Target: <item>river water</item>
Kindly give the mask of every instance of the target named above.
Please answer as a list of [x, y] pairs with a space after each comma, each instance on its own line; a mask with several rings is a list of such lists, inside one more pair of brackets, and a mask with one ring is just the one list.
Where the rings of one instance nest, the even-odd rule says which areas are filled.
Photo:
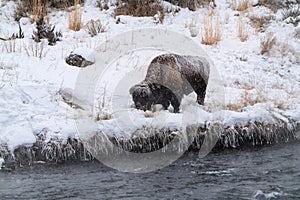
[[217, 199], [300, 199], [300, 142], [292, 143], [241, 151], [239, 150], [233, 150], [217, 153], [212, 153], [200, 160], [195, 153], [189, 153], [184, 156], [173, 164], [165, 168], [151, 173], [141, 174], [123, 173], [109, 168], [97, 162], [93, 162], [59, 165], [40, 164], [30, 167], [20, 168], [12, 172], [0, 172], [0, 199]]

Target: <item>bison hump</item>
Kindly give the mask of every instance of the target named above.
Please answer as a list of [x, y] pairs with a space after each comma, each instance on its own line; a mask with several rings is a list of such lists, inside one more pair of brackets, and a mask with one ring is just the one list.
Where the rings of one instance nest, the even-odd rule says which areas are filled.
[[206, 83], [207, 84], [209, 76], [210, 70], [209, 62], [204, 58], [203, 57], [193, 56], [182, 56], [176, 55], [177, 62], [178, 66], [179, 67], [181, 72], [187, 79], [190, 78], [195, 78], [199, 79], [199, 78], [203, 79]]

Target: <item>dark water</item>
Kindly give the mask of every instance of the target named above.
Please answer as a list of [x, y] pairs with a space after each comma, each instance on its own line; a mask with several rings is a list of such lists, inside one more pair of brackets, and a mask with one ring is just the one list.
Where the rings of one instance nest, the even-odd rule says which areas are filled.
[[240, 151], [237, 150], [211, 154], [203, 159], [198, 159], [196, 154], [190, 153], [179, 160], [174, 164], [161, 170], [145, 174], [140, 174], [122, 173], [108, 168], [99, 163], [82, 163], [67, 165], [38, 165], [17, 170], [13, 172], [0, 172], [0, 199], [116, 199], [300, 199], [300, 142], [291, 144], [278, 145], [256, 149]]

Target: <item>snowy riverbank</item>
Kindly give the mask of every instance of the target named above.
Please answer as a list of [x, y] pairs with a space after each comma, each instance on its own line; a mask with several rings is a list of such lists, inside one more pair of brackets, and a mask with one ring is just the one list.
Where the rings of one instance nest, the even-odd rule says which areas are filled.
[[[103, 31], [92, 37], [88, 32], [87, 26], [83, 26], [80, 31], [73, 31], [68, 28], [68, 12], [64, 10], [52, 10], [48, 15], [49, 24], [55, 25], [55, 31], [60, 31], [62, 35], [53, 47], [49, 45], [47, 39], [37, 44], [32, 39], [35, 23], [31, 23], [30, 18], [22, 17], [19, 24], [24, 32], [24, 38], [5, 41], [0, 41], [0, 157], [0, 166], [4, 161], [9, 163], [28, 164], [34, 161], [86, 160], [93, 158], [83, 147], [81, 141], [84, 134], [92, 137], [98, 132], [102, 132], [120, 143], [128, 141], [140, 141], [135, 137], [147, 127], [155, 131], [143, 131], [143, 137], [153, 137], [144, 133], [156, 133], [165, 131], [162, 137], [170, 137], [180, 134], [183, 114], [177, 114], [167, 111], [162, 111], [154, 113], [138, 111], [132, 108], [129, 93], [126, 101], [134, 127], [119, 126], [121, 115], [113, 109], [113, 90], [125, 74], [135, 70], [143, 74], [152, 58], [164, 51], [146, 49], [128, 53], [110, 63], [105, 75], [99, 82], [96, 89], [92, 116], [81, 103], [85, 100], [77, 96], [72, 96], [78, 75], [83, 69], [68, 65], [64, 60], [74, 50], [83, 55], [99, 51], [99, 46], [115, 36], [136, 29], [150, 28], [162, 30], [171, 30], [189, 38], [202, 47], [212, 61], [220, 76], [224, 90], [223, 105], [218, 105], [214, 100], [215, 91], [209, 86], [204, 106], [193, 105], [195, 98], [191, 95], [185, 98], [183, 106], [192, 105], [196, 107], [199, 115], [196, 121], [188, 123], [201, 135], [205, 134], [215, 123], [219, 123], [217, 148], [234, 148], [245, 145], [258, 145], [290, 141], [299, 137], [300, 107], [300, 28], [282, 19], [282, 9], [275, 12], [266, 7], [257, 5], [242, 12], [232, 10], [230, 1], [216, 1], [217, 6], [214, 10], [219, 17], [221, 40], [213, 46], [201, 44], [204, 30], [203, 22], [207, 8], [191, 11], [186, 8], [178, 9], [164, 1], [164, 5], [176, 11], [166, 13], [163, 23], [159, 23], [155, 17], [134, 17], [122, 15], [115, 18], [114, 14], [116, 5], [112, 2], [108, 10], [100, 10], [91, 0], [82, 5], [82, 24], [86, 25], [91, 19], [101, 21]], [[20, 28], [14, 18], [14, 11], [17, 5], [12, 1], [1, 1], [0, 16], [0, 38], [8, 38]], [[87, 133], [78, 132], [78, 122], [88, 120], [95, 122], [98, 128]], [[241, 19], [244, 25], [243, 29], [248, 33], [247, 39], [241, 43], [237, 30]], [[276, 41], [267, 52], [263, 52], [263, 43], [269, 39]], [[255, 18], [259, 19], [270, 18], [269, 23], [254, 25]], [[198, 31], [195, 37], [191, 37], [191, 31], [195, 27]], [[145, 77], [133, 77], [136, 84]], [[96, 58], [95, 65], [100, 62]]]

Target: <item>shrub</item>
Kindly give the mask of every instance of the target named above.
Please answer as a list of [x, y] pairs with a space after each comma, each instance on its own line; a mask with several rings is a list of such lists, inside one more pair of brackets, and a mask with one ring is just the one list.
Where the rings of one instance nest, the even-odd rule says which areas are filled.
[[214, 0], [166, 0], [166, 1], [178, 6], [182, 7], [183, 8], [187, 8], [193, 11], [198, 10], [196, 9], [202, 7], [206, 7], [212, 2], [215, 8], [216, 5]]
[[271, 15], [267, 15], [259, 16], [251, 15], [250, 17], [249, 15], [250, 22], [251, 20], [251, 25], [255, 28], [256, 32], [264, 32], [267, 26], [269, 25], [270, 21], [274, 19], [275, 18]]
[[259, 1], [258, 5], [263, 6], [264, 6], [270, 9], [274, 12], [275, 12], [283, 7], [284, 1], [280, 0], [259, 0]]
[[109, 8], [108, 4], [108, 0], [97, 0], [97, 4], [101, 11], [102, 10], [108, 10]]
[[36, 27], [37, 31], [34, 31], [33, 34], [32, 38], [33, 38], [35, 42], [40, 42], [42, 38], [43, 39], [47, 39], [49, 45], [54, 45], [58, 40], [59, 42], [59, 37], [62, 37], [62, 34], [59, 32], [54, 32], [55, 26], [47, 25], [45, 22], [43, 17], [36, 22]]
[[161, 15], [160, 16], [160, 22], [163, 22], [164, 16], [165, 11], [161, 4], [159, 0], [122, 0], [124, 1], [119, 1], [119, 2], [115, 11], [115, 16], [122, 15], [128, 15], [140, 17], [145, 16], [153, 16], [157, 14]]
[[[18, 4], [14, 13], [14, 19], [18, 22], [20, 18], [25, 17], [32, 15], [33, 19], [31, 20], [36, 21], [42, 17], [42, 16], [46, 16], [48, 13], [50, 8], [65, 8], [70, 6], [74, 4], [76, 0], [20, 0]], [[82, 3], [84, 1], [82, 0], [77, 0], [78, 3]]]
[[292, 23], [295, 27], [299, 24], [300, 20], [300, 0], [295, 0], [295, 2], [289, 1], [287, 1], [284, 7], [282, 12], [283, 20], [287, 22], [288, 23]]
[[49, 4], [48, 2], [50, 8], [59, 8], [63, 9], [67, 7], [69, 7], [75, 4], [75, 3], [79, 4], [84, 3], [84, 0], [48, 0]]

